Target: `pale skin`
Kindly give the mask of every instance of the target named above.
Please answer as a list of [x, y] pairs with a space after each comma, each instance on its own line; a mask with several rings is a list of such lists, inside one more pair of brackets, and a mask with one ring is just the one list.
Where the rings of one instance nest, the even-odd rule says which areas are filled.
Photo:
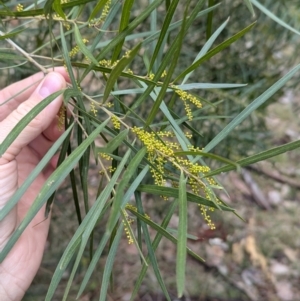
[[[57, 115], [62, 103], [62, 94], [52, 102], [33, 120], [28, 125], [0, 158], [0, 211], [49, 149], [62, 133], [58, 128]], [[41, 262], [49, 228], [50, 218], [44, 219], [45, 208], [42, 208], [23, 233], [11, 251], [0, 265], [0, 300], [13, 301], [21, 300], [36, 274]], [[0, 144], [18, 122], [34, 107], [47, 96], [66, 87], [67, 74], [64, 68], [56, 68], [53, 72], [49, 72], [46, 76], [41, 72], [26, 79], [11, 85], [0, 92]], [[1, 251], [35, 199], [44, 183], [56, 166], [57, 157], [54, 157], [49, 165], [35, 180], [18, 203], [0, 223], [0, 251]], [[30, 85], [30, 87], [1, 106], [5, 101]]]

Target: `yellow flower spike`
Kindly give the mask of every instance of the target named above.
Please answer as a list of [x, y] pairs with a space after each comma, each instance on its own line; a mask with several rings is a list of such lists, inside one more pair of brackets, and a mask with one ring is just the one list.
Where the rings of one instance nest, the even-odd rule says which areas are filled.
[[127, 204], [125, 207], [125, 209], [131, 209], [133, 211], [137, 212], [137, 207], [134, 206], [130, 204]]
[[109, 166], [107, 170], [111, 173], [112, 173], [117, 170], [115, 169], [117, 168], [110, 166]]
[[67, 29], [65, 30], [70, 30], [71, 28], [70, 24], [67, 22], [63, 22], [63, 26]]
[[210, 228], [211, 230], [215, 230], [216, 229], [215, 225], [212, 221], [210, 216], [208, 215], [206, 206], [202, 205], [199, 205], [201, 213], [203, 216], [207, 224]]
[[161, 78], [163, 78], [167, 75], [167, 71], [165, 70], [164, 70], [161, 76]]
[[105, 20], [108, 15], [110, 8], [111, 4], [111, 0], [108, 0], [105, 5], [102, 11], [102, 13], [100, 18], [103, 22]]
[[190, 107], [188, 103], [186, 103], [188, 102], [184, 100], [183, 102], [184, 102], [185, 111], [189, 121], [191, 121], [193, 118], [192, 112]]
[[148, 74], [149, 79], [152, 80], [153, 80], [155, 75], [151, 72]]
[[112, 124], [113, 122], [113, 127], [118, 130], [121, 128], [121, 124], [119, 119], [114, 115], [112, 115], [111, 118]]
[[105, 153], [98, 153], [101, 158], [108, 160], [112, 160], [113, 158], [112, 157]]
[[193, 95], [183, 90], [176, 88], [175, 87], [175, 92], [180, 98], [184, 103], [186, 113], [189, 120], [191, 121], [193, 117], [188, 103], [186, 102], [188, 101], [193, 104], [198, 108], [202, 108], [202, 105], [200, 101]]
[[17, 4], [16, 8], [17, 12], [22, 12], [24, 10], [24, 6], [23, 5], [19, 3], [20, 4]]
[[90, 110], [94, 115], [96, 118], [98, 111], [99, 110], [97, 110], [94, 102], [91, 102], [90, 109]]
[[193, 135], [187, 132], [186, 131], [185, 136], [189, 139], [190, 139], [194, 136]]
[[[69, 57], [71, 58], [75, 57], [75, 56], [80, 50], [79, 46], [77, 44], [76, 46], [72, 48], [72, 49], [69, 53]], [[84, 39], [82, 40], [84, 44], [88, 43], [89, 41], [86, 39]]]
[[130, 54], [130, 51], [126, 51], [124, 55], [122, 56], [125, 58], [129, 58]]
[[149, 215], [145, 213], [144, 216], [146, 219], [151, 220], [150, 216]]

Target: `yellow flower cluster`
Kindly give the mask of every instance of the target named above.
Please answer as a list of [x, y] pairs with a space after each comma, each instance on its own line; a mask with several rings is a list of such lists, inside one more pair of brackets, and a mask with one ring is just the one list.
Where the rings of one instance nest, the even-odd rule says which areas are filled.
[[164, 173], [164, 166], [168, 158], [174, 157], [174, 152], [168, 141], [164, 142], [157, 137], [154, 132], [150, 133], [140, 128], [134, 127], [132, 130], [138, 137], [140, 141], [144, 144], [147, 150], [147, 158], [153, 165], [153, 167], [150, 166], [150, 171], [156, 185], [162, 186], [165, 184]]
[[118, 130], [121, 128], [121, 124], [119, 119], [114, 115], [112, 115], [111, 118], [112, 124], [113, 122], [113, 127]]
[[201, 149], [198, 147], [196, 147], [192, 145], [189, 145], [188, 148], [189, 151], [193, 151], [197, 152], [198, 151], [202, 151], [203, 149], [202, 147]]
[[174, 132], [170, 131], [160, 131], [155, 133], [160, 137], [173, 137], [175, 136]]
[[24, 6], [23, 5], [19, 3], [20, 4], [17, 4], [16, 8], [17, 12], [22, 12], [24, 10]]
[[[112, 63], [112, 61], [110, 60], [103, 59], [99, 61], [99, 64], [104, 67], [110, 68], [114, 68], [119, 62], [121, 60], [117, 60]], [[124, 57], [128, 58], [130, 54], [130, 51], [126, 51], [124, 55], [121, 57], [124, 58]], [[124, 71], [128, 73], [129, 74], [133, 74], [133, 71], [131, 69], [127, 68], [128, 69]]]
[[[129, 209], [136, 212], [138, 211], [136, 206], [135, 206], [131, 204], [126, 204], [125, 209]], [[148, 214], [144, 213], [144, 217], [149, 220], [151, 220], [150, 216]]]
[[133, 211], [137, 212], [137, 207], [136, 207], [131, 204], [126, 204], [125, 209], [131, 209]]
[[148, 78], [151, 80], [153, 80], [155, 75], [151, 72], [148, 74]]
[[98, 111], [99, 110], [97, 110], [94, 102], [92, 101], [90, 105], [90, 110], [94, 115], [96, 118]]
[[190, 104], [185, 100], [183, 100], [184, 104], [185, 111], [189, 121], [191, 121], [193, 118], [192, 112], [190, 106]]
[[189, 139], [190, 139], [194, 136], [193, 135], [187, 132], [185, 132], [185, 136]]
[[103, 9], [100, 17], [99, 18], [95, 18], [89, 21], [89, 27], [96, 27], [102, 23], [103, 22], [104, 22], [107, 17], [108, 16], [111, 4], [111, 0], [108, 0], [105, 5]]
[[71, 28], [71, 27], [70, 23], [66, 22], [63, 22], [63, 26], [67, 29], [65, 30], [70, 30]]
[[200, 173], [206, 173], [210, 171], [210, 168], [207, 166], [200, 165], [197, 163], [193, 163], [195, 164], [190, 164], [189, 171], [191, 173], [197, 175]]
[[112, 157], [110, 156], [106, 153], [99, 152], [98, 154], [100, 154], [98, 155], [104, 159], [108, 160], [112, 160]]
[[102, 21], [104, 21], [108, 15], [110, 8], [111, 4], [111, 0], [108, 0], [105, 5], [102, 11], [102, 13], [100, 19], [102, 19]]
[[[165, 178], [169, 171], [164, 168], [167, 162], [171, 163], [176, 170], [183, 170], [188, 178], [188, 183], [194, 194], [199, 195], [205, 193], [205, 197], [209, 200], [211, 199], [210, 189], [204, 181], [202, 180], [203, 174], [208, 173], [211, 169], [207, 166], [201, 165], [198, 163], [194, 163], [184, 157], [176, 156], [175, 151], [178, 150], [182, 150], [178, 143], [165, 140], [175, 135], [169, 131], [161, 131], [156, 133], [152, 132], [148, 132], [141, 128], [133, 127], [132, 132], [136, 134], [139, 139], [145, 146], [147, 150], [147, 158], [150, 163], [150, 171], [154, 180], [154, 183], [159, 186], [164, 186], [166, 181]], [[202, 214], [206, 222], [211, 229], [216, 229], [207, 211], [209, 210], [214, 211], [209, 207], [199, 205]], [[211, 185], [216, 184], [213, 178], [206, 178], [206, 181]], [[189, 150], [194, 151], [201, 151], [198, 147], [189, 146]], [[178, 183], [172, 182], [172, 187], [178, 187]]]
[[180, 89], [175, 89], [175, 93], [179, 95], [179, 96], [182, 100], [187, 101], [187, 100], [194, 104], [197, 108], [202, 108], [202, 104], [201, 103], [197, 97]]
[[122, 220], [124, 226], [124, 230], [127, 238], [128, 239], [128, 243], [129, 245], [133, 243], [134, 242], [130, 231], [127, 225], [128, 222], [129, 224], [132, 223], [132, 219], [131, 221], [130, 219], [126, 217], [127, 221], [127, 224], [125, 220]]
[[137, 127], [133, 127], [132, 130], [138, 137], [143, 143], [146, 146], [148, 154], [149, 153], [155, 154], [157, 150], [159, 152], [166, 157], [171, 157], [174, 155], [174, 151], [165, 143], [161, 140], [159, 140], [155, 132], [148, 132], [142, 129]]
[[[78, 45], [76, 45], [69, 53], [69, 57], [72, 58], [80, 51], [80, 49]], [[84, 44], [88, 43], [89, 41], [86, 39], [84, 39], [82, 40]]]
[[[116, 169], [115, 167], [109, 166], [110, 167], [106, 168], [106, 171], [111, 172], [109, 173], [113, 173]], [[101, 175], [105, 174], [104, 170], [100, 170], [99, 173]]]
[[103, 60], [99, 61], [99, 64], [104, 67], [109, 67], [107, 68], [115, 67], [119, 61], [119, 60], [116, 61], [112, 64], [111, 60], [101, 59]]
[[[199, 205], [199, 206], [201, 213], [203, 216], [207, 224], [210, 228], [211, 230], [215, 230], [216, 229], [215, 225], [212, 221], [210, 215], [206, 212], [208, 211], [207, 207], [203, 205]], [[211, 211], [213, 211], [212, 209]]]
[[184, 103], [186, 113], [189, 120], [193, 120], [193, 116], [190, 107], [190, 103], [194, 104], [197, 108], [202, 108], [202, 104], [201, 103], [197, 97], [183, 90], [177, 88], [176, 87], [175, 92], [180, 98]]

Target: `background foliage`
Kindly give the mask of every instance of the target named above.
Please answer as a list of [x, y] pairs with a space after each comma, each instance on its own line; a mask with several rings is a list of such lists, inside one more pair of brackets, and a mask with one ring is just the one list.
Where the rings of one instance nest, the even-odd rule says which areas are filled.
[[[281, 96], [284, 90], [295, 90], [298, 84], [295, 75], [299, 69], [295, 50], [299, 42], [299, 11], [296, 1], [271, 1], [263, 3], [255, 1], [145, 1], [9, 1], [1, 4], [2, 29], [0, 58], [3, 86], [41, 70], [65, 64], [72, 82], [64, 93], [66, 106], [72, 113], [70, 118], [64, 118], [62, 109], [61, 121], [69, 129], [50, 151], [43, 164], [61, 147], [61, 164], [49, 180], [20, 227], [26, 226], [40, 207], [53, 202], [53, 192], [70, 176], [70, 188], [66, 183], [63, 189], [72, 195], [75, 206], [67, 205], [68, 222], [63, 225], [69, 234], [67, 243], [63, 241], [63, 254], [52, 254], [57, 266], [47, 293], [46, 300], [74, 299], [77, 294], [81, 300], [106, 300], [108, 287], [122, 286], [133, 300], [139, 291], [156, 291], [147, 279], [146, 288], [141, 285], [149, 264], [166, 299], [170, 300], [175, 295], [190, 294], [185, 289], [193, 272], [191, 268], [186, 269], [186, 256], [187, 252], [205, 266], [200, 256], [187, 247], [187, 242], [196, 243], [200, 237], [187, 234], [195, 231], [196, 220], [214, 230], [218, 214], [207, 214], [213, 209], [224, 210], [233, 217], [234, 209], [226, 205], [222, 187], [215, 175], [273, 157], [299, 147], [300, 141], [276, 141], [269, 133], [265, 117], [269, 105]], [[177, 244], [172, 281], [164, 276], [164, 269], [160, 268], [163, 251], [154, 253], [162, 238]], [[140, 263], [135, 272], [134, 281], [117, 277], [114, 285], [112, 275], [125, 271], [128, 258], [120, 260], [123, 248], [134, 249], [134, 262]], [[1, 146], [1, 153], [28, 121], [24, 120], [12, 135]], [[3, 258], [18, 238], [16, 233], [1, 254]], [[33, 178], [33, 174], [17, 193], [22, 193]], [[200, 208], [195, 215], [195, 206], [196, 202]], [[10, 204], [17, 203], [17, 194]], [[10, 208], [1, 211], [2, 217]], [[130, 246], [121, 236], [129, 239]], [[36, 173], [44, 167], [39, 165]], [[41, 106], [36, 109], [36, 114], [41, 110]], [[62, 257], [57, 264], [56, 257]]]

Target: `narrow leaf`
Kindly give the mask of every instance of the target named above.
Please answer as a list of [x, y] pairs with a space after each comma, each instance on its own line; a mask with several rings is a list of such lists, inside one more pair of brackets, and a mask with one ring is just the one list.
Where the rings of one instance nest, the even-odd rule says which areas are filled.
[[[13, 37], [19, 34], [25, 30], [25, 28], [22, 28], [24, 29], [9, 32], [9, 33], [2, 34], [2, 32], [0, 32], [0, 40], [8, 39]], [[23, 57], [22, 57], [23, 59], [25, 58]], [[2, 57], [2, 52], [1, 55]]]
[[[177, 62], [180, 55], [181, 48], [183, 44], [183, 40], [186, 32], [187, 30], [186, 26], [187, 12], [187, 7], [185, 10], [182, 26], [180, 30], [179, 34], [174, 41], [172, 46], [168, 54], [170, 56], [172, 52], [172, 60], [170, 64], [170, 66], [167, 71], [167, 74], [165, 78], [162, 86], [158, 94], [154, 104], [151, 109], [148, 115], [147, 119], [145, 123], [145, 127], [149, 126], [153, 121], [157, 114], [164, 97], [172, 78], [174, 72], [177, 66]], [[155, 82], [157, 78], [163, 72], [162, 68], [163, 64], [162, 63], [157, 74], [154, 78]], [[167, 62], [167, 59], [165, 59], [165, 63]]]
[[[109, 238], [109, 235], [105, 234], [101, 240], [99, 246], [98, 246], [96, 251], [86, 273], [82, 282], [79, 290], [78, 297], [81, 295], [87, 284], [98, 262], [104, 248]], [[128, 189], [124, 196], [122, 204], [122, 209], [127, 204], [139, 184], [146, 175], [150, 167], [146, 166], [145, 167], [141, 172], [135, 179]]]
[[132, 49], [128, 54], [123, 57], [122, 58], [112, 70], [111, 72], [105, 88], [103, 99], [103, 103], [106, 101], [110, 94], [117, 80], [120, 76], [125, 67], [128, 66], [135, 57], [137, 54], [141, 46], [141, 43], [140, 43]]
[[239, 170], [240, 166], [235, 162], [223, 157], [214, 154], [208, 153], [201, 151], [181, 151], [173, 153], [176, 156], [184, 156], [191, 155], [207, 157], [221, 162], [229, 164], [234, 166], [235, 169]]
[[[239, 160], [235, 163], [239, 164], [239, 166], [243, 167], [268, 159], [295, 149], [300, 148], [300, 140], [296, 140], [298, 141], [291, 142], [259, 153], [240, 160]], [[213, 176], [219, 174], [223, 172], [227, 172], [231, 170], [235, 169], [232, 165], [228, 165], [210, 172], [205, 176], [208, 177]]]
[[[141, 224], [143, 232], [143, 236], [145, 240], [148, 252], [148, 254], [154, 273], [159, 284], [167, 300], [167, 301], [171, 301], [171, 300], [162, 277], [161, 274], [160, 270], [158, 266], [157, 260], [153, 250], [150, 235], [146, 224], [139, 219], [139, 221]], [[145, 215], [142, 204], [141, 195], [139, 191], [135, 192], [135, 196], [138, 212], [141, 215], [145, 218]]]
[[29, 123], [47, 106], [56, 98], [61, 94], [63, 93], [63, 90], [54, 93], [47, 97], [36, 105], [31, 111], [22, 118], [7, 136], [4, 140], [0, 145], [0, 157], [2, 156], [11, 144], [18, 136]]
[[194, 63], [179, 75], [178, 74], [177, 78], [173, 81], [176, 82], [181, 78], [185, 76], [197, 68], [205, 61], [209, 59], [214, 56], [221, 51], [226, 48], [234, 42], [241, 38], [244, 35], [253, 28], [256, 23], [257, 22], [254, 22], [239, 32], [217, 46], [211, 50], [197, 61]]
[[96, 150], [97, 152], [110, 153], [110, 154], [123, 143], [124, 140], [128, 137], [129, 129], [126, 129], [122, 131], [116, 136], [112, 139], [103, 147], [96, 148]]
[[84, 142], [74, 150], [72, 154], [56, 169], [46, 181], [40, 191], [26, 215], [13, 234], [3, 249], [0, 254], [0, 262], [2, 262], [8, 253], [12, 248], [23, 232], [31, 221], [53, 193], [71, 170], [77, 163], [87, 148], [94, 140], [103, 129], [108, 122], [108, 120], [106, 120], [88, 136]]
[[[194, 63], [204, 56], [211, 47], [212, 45], [223, 30], [226, 26], [229, 21], [229, 17], [214, 33], [212, 36], [210, 36], [208, 40], [204, 45], [201, 50], [198, 54], [193, 63]], [[193, 72], [189, 72], [185, 77], [182, 83], [183, 84], [185, 83]]]
[[[132, 292], [131, 298], [130, 301], [134, 300], [137, 294], [148, 269], [148, 265], [147, 265], [150, 261], [149, 255], [148, 257], [147, 255], [146, 262], [147, 264], [144, 263], [142, 267], [139, 275], [135, 284], [135, 286]], [[168, 225], [177, 207], [177, 201], [173, 201], [171, 205], [169, 206], [165, 217], [161, 225], [161, 226], [164, 230]], [[155, 252], [163, 236], [159, 233], [157, 233], [152, 243], [152, 248], [154, 253]]]
[[31, 173], [29, 175], [23, 183], [10, 199], [8, 203], [0, 210], [0, 221], [4, 220], [3, 219], [11, 210], [17, 203], [24, 194], [28, 188], [35, 179], [42, 171], [46, 166], [57, 151], [66, 137], [68, 136], [73, 127], [73, 125], [71, 125], [59, 138], [53, 145]]
[[[150, 185], [140, 184], [137, 190], [143, 192], [150, 193], [155, 195], [178, 198], [178, 189], [176, 188], [167, 187], [154, 185]], [[216, 208], [218, 209], [214, 202], [211, 201], [200, 196], [187, 192], [187, 199], [188, 201], [210, 207]], [[231, 208], [223, 205], [219, 205], [220, 208], [225, 211], [233, 211], [235, 210]]]
[[270, 18], [282, 26], [291, 31], [299, 35], [300, 35], [300, 32], [289, 25], [283, 21], [266, 8], [256, 0], [251, 0], [252, 3], [260, 10]]
[[[121, 21], [120, 19], [119, 29], [119, 33], [121, 33], [128, 25], [131, 13], [132, 5], [134, 4], [134, 0], [125, 0], [121, 12], [122, 10]], [[115, 62], [118, 58], [121, 52], [125, 39], [125, 38], [121, 40], [118, 45], [117, 44], [112, 55], [112, 62]]]
[[106, 262], [103, 274], [101, 287], [100, 292], [100, 296], [99, 301], [105, 301], [107, 296], [107, 290], [109, 285], [109, 281], [112, 271], [113, 265], [118, 247], [123, 229], [123, 224], [121, 223], [118, 229], [111, 246], [110, 249]]
[[86, 46], [83, 41], [83, 39], [78, 28], [76, 24], [74, 22], [74, 33], [76, 41], [77, 44], [83, 54], [92, 62], [96, 65], [98, 65], [98, 61], [95, 59], [93, 55], [90, 51]]
[[244, 1], [252, 16], [253, 18], [255, 15], [255, 13], [252, 5], [251, 0], [244, 0]]
[[114, 228], [117, 221], [120, 215], [120, 212], [122, 203], [124, 194], [124, 190], [128, 184], [130, 180], [135, 173], [140, 163], [143, 159], [145, 156], [146, 152], [146, 148], [142, 148], [133, 158], [130, 162], [117, 188], [114, 202], [112, 207], [111, 214], [108, 221], [106, 231], [110, 234], [113, 228]]
[[66, 20], [66, 17], [62, 8], [61, 4], [61, 0], [54, 0], [53, 4], [53, 8], [56, 13], [62, 18], [65, 20]]
[[153, 66], [161, 47], [167, 33], [172, 19], [176, 9], [179, 2], [179, 0], [173, 0], [171, 4], [168, 9], [166, 16], [164, 18], [163, 24], [160, 33], [155, 49], [151, 56], [151, 59], [149, 67], [149, 73], [151, 71]]
[[285, 85], [287, 81], [293, 77], [300, 69], [300, 64], [291, 70], [284, 76], [257, 98], [249, 105], [237, 116], [216, 136], [204, 147], [204, 152], [208, 152], [212, 149], [231, 133], [233, 129], [246, 119], [249, 115], [266, 101], [280, 89]]
[[90, 22], [91, 20], [95, 18], [99, 11], [101, 11], [105, 5], [109, 0], [99, 0], [97, 4], [95, 6], [89, 17], [88, 21]]
[[[167, 231], [163, 228], [151, 220], [147, 218], [143, 215], [131, 209], [128, 209], [128, 211], [129, 211], [138, 218], [147, 224], [161, 235], [165, 237], [172, 242], [172, 243], [177, 244], [177, 239], [173, 236]], [[189, 255], [200, 261], [205, 261], [205, 260], [195, 253], [188, 247], [187, 246], [187, 251]]]
[[176, 278], [178, 298], [181, 298], [184, 292], [185, 284], [185, 271], [186, 265], [187, 231], [187, 199], [186, 188], [187, 180], [184, 176], [184, 172], [181, 172], [179, 183], [179, 216], [178, 235], [176, 263]]
[[[75, 252], [78, 247], [79, 243], [83, 240], [82, 244], [87, 243], [88, 239], [105, 207], [107, 200], [112, 193], [113, 190], [120, 175], [124, 169], [125, 164], [127, 163], [130, 152], [127, 152], [124, 156], [113, 176], [100, 194], [80, 225], [77, 229], [71, 240], [66, 248], [62, 257], [56, 269], [49, 287], [45, 301], [48, 301], [52, 300], [53, 295], [58, 284], [63, 275], [63, 274]], [[103, 242], [105, 239], [109, 239], [108, 235], [103, 236]], [[99, 258], [101, 254], [100, 252]]]

